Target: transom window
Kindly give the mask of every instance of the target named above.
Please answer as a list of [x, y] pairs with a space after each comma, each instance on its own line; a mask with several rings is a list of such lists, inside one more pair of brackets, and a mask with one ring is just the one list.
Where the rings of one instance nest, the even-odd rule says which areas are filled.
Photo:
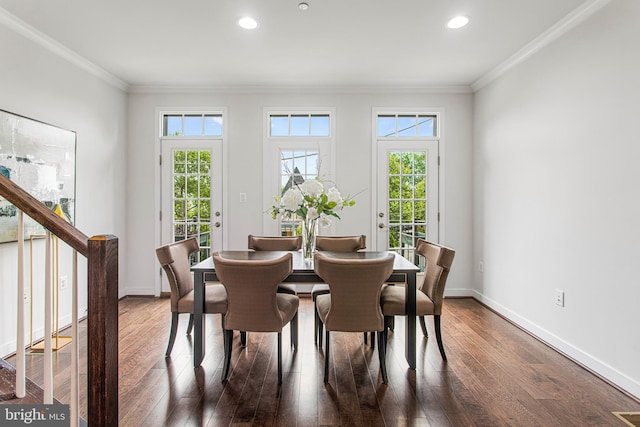
[[330, 136], [330, 114], [270, 114], [269, 135], [272, 137], [302, 137], [307, 136], [326, 137]]
[[184, 114], [163, 114], [163, 121], [162, 136], [190, 137], [207, 136], [221, 137], [223, 134], [223, 122], [221, 114], [195, 113], [186, 113]]
[[377, 116], [377, 136], [380, 138], [413, 138], [438, 137], [437, 115], [415, 114], [383, 114]]

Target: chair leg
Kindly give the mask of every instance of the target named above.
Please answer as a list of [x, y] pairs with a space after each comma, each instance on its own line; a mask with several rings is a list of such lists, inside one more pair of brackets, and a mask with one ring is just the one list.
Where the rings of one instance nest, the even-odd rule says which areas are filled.
[[364, 336], [363, 341], [364, 339], [364, 344], [367, 344], [368, 342], [368, 333], [366, 332], [363, 333]]
[[165, 355], [165, 357], [169, 357], [171, 353], [174, 343], [176, 335], [178, 323], [178, 319], [179, 313], [175, 312], [172, 312], [172, 317], [170, 330], [170, 334], [168, 346]]
[[378, 352], [380, 363], [380, 367], [382, 376], [382, 380], [384, 384], [388, 383], [387, 371], [386, 366], [386, 350], [384, 340], [384, 335], [385, 331], [378, 332], [379, 343], [378, 348]]
[[439, 315], [435, 315], [434, 318], [434, 323], [436, 335], [436, 337], [438, 345], [443, 361], [447, 362], [445, 351], [443, 346], [441, 330], [441, 316]]
[[371, 335], [371, 340], [370, 338], [371, 344], [371, 349], [374, 350], [375, 350], [375, 336], [376, 336], [374, 332], [372, 332]]
[[388, 328], [392, 331], [394, 331], [395, 325], [395, 318], [394, 316], [390, 316], [390, 320]]
[[318, 326], [318, 330], [317, 335], [318, 333], [318, 348], [320, 348], [321, 349], [323, 345], [323, 341], [324, 325], [321, 320], [320, 322], [319, 320]]
[[242, 347], [246, 347], [247, 341], [247, 332], [245, 331], [240, 331], [240, 335], [241, 343]]
[[425, 317], [423, 316], [419, 316], [419, 320], [422, 331], [425, 338], [429, 338], [425, 322]]
[[326, 330], [325, 356], [324, 380], [325, 385], [329, 382], [329, 369], [330, 347], [330, 334], [329, 330]]
[[[385, 349], [386, 351], [386, 347], [388, 340], [388, 332], [390, 328], [390, 326], [393, 320], [393, 316], [385, 316], [384, 319], [384, 324], [385, 324], [384, 328], [383, 335]], [[384, 345], [381, 343], [379, 343], [379, 345]]]
[[192, 331], [193, 328], [194, 316], [193, 314], [190, 314], [187, 328], [186, 335], [190, 335]]
[[228, 380], [228, 376], [229, 374], [231, 357], [232, 353], [233, 339], [233, 330], [224, 330], [225, 337], [224, 342], [224, 362], [222, 374], [222, 381], [224, 382]]
[[282, 384], [282, 336], [281, 332], [277, 332], [278, 350], [277, 357], [278, 367], [278, 385]]
[[296, 310], [296, 313], [292, 319], [290, 323], [290, 325], [291, 345], [297, 350], [298, 342], [298, 313]]

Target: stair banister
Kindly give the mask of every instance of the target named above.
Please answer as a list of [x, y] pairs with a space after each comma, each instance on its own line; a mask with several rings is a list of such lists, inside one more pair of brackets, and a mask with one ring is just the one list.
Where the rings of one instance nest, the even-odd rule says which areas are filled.
[[89, 238], [79, 230], [65, 221], [42, 203], [0, 173], [0, 196], [8, 201], [88, 259], [88, 278], [87, 345], [88, 349], [87, 368], [88, 385], [87, 398], [88, 426], [109, 427], [117, 425], [118, 421], [118, 238], [111, 235], [100, 235]]

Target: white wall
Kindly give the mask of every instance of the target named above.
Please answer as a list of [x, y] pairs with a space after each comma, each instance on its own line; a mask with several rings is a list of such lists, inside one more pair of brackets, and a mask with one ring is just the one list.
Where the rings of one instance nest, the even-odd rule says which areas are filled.
[[[640, 323], [640, 191], [640, 152], [638, 117], [640, 110], [640, 2], [633, 0], [615, 0], [590, 19], [477, 93], [474, 99], [474, 266], [484, 261], [485, 274], [474, 273], [478, 298], [566, 353], [635, 395], [640, 397], [640, 344], [637, 328]], [[554, 289], [565, 290], [566, 305], [563, 309], [554, 304]]]
[[[126, 93], [109, 85], [5, 27], [0, 25], [0, 108], [77, 132], [76, 179], [76, 226], [88, 236], [100, 234], [114, 234], [120, 237], [120, 272], [126, 270], [125, 234], [126, 208], [126, 166], [125, 147], [127, 112]], [[9, 243], [0, 245], [0, 349], [0, 357], [15, 350], [16, 300], [16, 243]], [[70, 321], [70, 286], [60, 294], [62, 323]], [[80, 257], [80, 275], [82, 292], [80, 314], [86, 310], [86, 262]], [[42, 329], [42, 310], [34, 296], [36, 315], [34, 330]], [[60, 265], [61, 273], [71, 278], [69, 258], [63, 258]]]
[[[336, 183], [343, 192], [353, 194], [361, 192], [357, 197], [355, 206], [343, 212], [336, 228], [337, 234], [366, 234], [372, 243], [371, 183], [372, 111], [374, 107], [407, 107], [444, 108], [445, 125], [444, 156], [444, 238], [440, 241], [458, 250], [448, 285], [449, 293], [470, 295], [471, 289], [471, 187], [472, 119], [470, 94], [393, 94], [283, 93], [225, 94], [205, 93], [201, 94], [131, 94], [129, 98], [129, 162], [128, 225], [130, 264], [135, 267], [130, 269], [126, 278], [129, 293], [152, 294], [156, 293], [155, 282], [159, 269], [154, 250], [158, 243], [156, 225], [158, 194], [156, 178], [157, 158], [152, 155], [158, 151], [157, 142], [156, 112], [158, 108], [226, 107], [228, 111], [227, 123], [228, 129], [229, 163], [225, 175], [228, 202], [223, 221], [230, 235], [224, 249], [246, 249], [246, 235], [261, 233], [264, 215], [262, 181], [263, 107], [336, 107], [337, 143]], [[247, 193], [247, 202], [240, 204], [239, 193]]]

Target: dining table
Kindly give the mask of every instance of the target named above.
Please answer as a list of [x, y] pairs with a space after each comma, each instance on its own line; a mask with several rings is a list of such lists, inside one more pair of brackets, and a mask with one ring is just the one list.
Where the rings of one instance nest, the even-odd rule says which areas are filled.
[[[404, 284], [406, 297], [405, 356], [410, 369], [416, 369], [416, 274], [420, 271], [418, 267], [396, 252], [366, 251], [358, 252], [327, 252], [329, 256], [345, 259], [373, 259], [385, 256], [389, 253], [395, 254], [393, 272], [384, 283], [395, 284]], [[213, 260], [209, 257], [191, 267], [194, 277], [193, 362], [194, 367], [200, 366], [205, 354], [204, 290], [205, 283], [218, 281]], [[312, 284], [325, 283], [321, 277], [314, 271], [313, 259], [304, 259], [302, 251], [292, 251], [293, 271], [283, 282], [302, 284]], [[271, 259], [282, 256], [286, 252], [278, 251], [243, 251], [220, 251], [221, 255], [227, 258], [241, 260], [260, 260]]]

